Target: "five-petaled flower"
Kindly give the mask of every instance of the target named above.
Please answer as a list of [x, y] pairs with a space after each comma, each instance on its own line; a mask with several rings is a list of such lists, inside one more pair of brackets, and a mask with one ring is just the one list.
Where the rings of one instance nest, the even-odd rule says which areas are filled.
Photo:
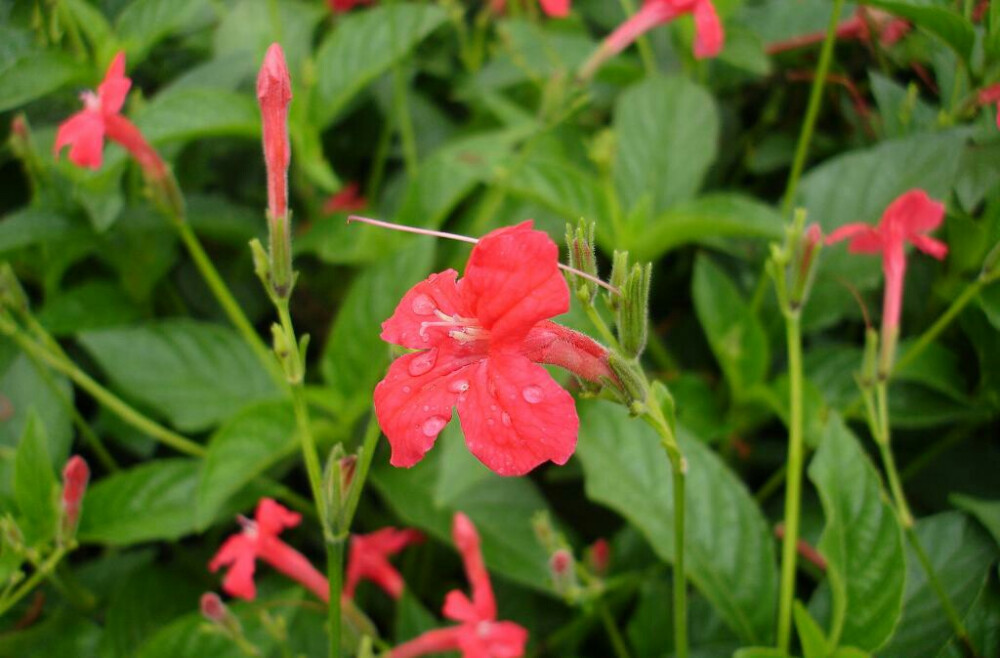
[[458, 589], [447, 593], [443, 610], [444, 617], [460, 622], [457, 626], [429, 631], [393, 649], [389, 654], [390, 658], [412, 658], [432, 653], [460, 650], [463, 658], [517, 658], [523, 655], [528, 636], [527, 630], [513, 622], [497, 621], [497, 608], [488, 573], [483, 560], [478, 533], [470, 520], [460, 512], [455, 514], [453, 522], [453, 538], [463, 560], [467, 577], [472, 589], [472, 600]]
[[659, 25], [667, 23], [685, 14], [693, 14], [695, 26], [695, 41], [693, 46], [694, 56], [700, 59], [717, 56], [722, 49], [724, 41], [724, 30], [711, 0], [644, 0], [643, 6], [605, 39], [591, 58], [581, 67], [580, 74], [582, 78], [590, 78], [603, 62], [625, 49], [644, 33]]
[[484, 236], [473, 249], [462, 280], [453, 269], [434, 274], [407, 292], [391, 317], [383, 323], [381, 337], [388, 342], [419, 351], [396, 358], [374, 392], [375, 414], [392, 447], [391, 464], [407, 468], [420, 461], [452, 417], [452, 406], [456, 407], [469, 449], [484, 464], [499, 475], [522, 475], [547, 460], [563, 465], [575, 450], [579, 422], [572, 397], [537, 363], [557, 364], [594, 383], [613, 378], [607, 364], [607, 350], [587, 337], [547, 320], [569, 309], [569, 289], [558, 267], [558, 248], [544, 232], [533, 230], [531, 220], [516, 226], [498, 229]]
[[833, 231], [826, 239], [827, 245], [849, 238], [849, 250], [853, 253], [881, 253], [885, 283], [882, 326], [882, 338], [885, 348], [883, 366], [888, 366], [898, 333], [900, 320], [906, 262], [905, 243], [910, 242], [918, 249], [941, 261], [947, 254], [947, 245], [923, 234], [938, 228], [943, 221], [945, 210], [943, 203], [932, 200], [923, 190], [915, 189], [903, 194], [890, 204], [876, 227], [863, 223], [847, 224]]
[[371, 580], [395, 599], [400, 599], [405, 586], [403, 578], [389, 562], [389, 557], [403, 550], [406, 546], [423, 540], [423, 535], [418, 531], [410, 529], [399, 529], [388, 527], [368, 534], [352, 536], [347, 564], [343, 598], [348, 599], [353, 598], [358, 583], [364, 579]]
[[54, 152], [57, 156], [65, 146], [70, 146], [69, 159], [78, 166], [97, 169], [101, 166], [105, 136], [123, 146], [136, 160], [148, 178], [154, 180], [162, 178], [166, 173], [166, 167], [162, 160], [141, 134], [137, 127], [119, 113], [132, 83], [125, 75], [125, 54], [119, 51], [112, 61], [96, 93], [88, 91], [80, 95], [85, 108], [69, 118], [59, 126], [54, 145]]
[[222, 583], [223, 590], [233, 596], [251, 600], [256, 597], [256, 588], [253, 579], [256, 558], [263, 560], [280, 572], [302, 584], [324, 601], [329, 601], [329, 585], [325, 577], [311, 565], [307, 558], [290, 546], [281, 541], [278, 536], [284, 529], [300, 524], [301, 516], [285, 508], [270, 498], [262, 498], [258, 504], [253, 521], [241, 517], [242, 531], [226, 540], [208, 565], [213, 572], [225, 566], [230, 567]]
[[[549, 16], [558, 18], [562, 18], [568, 16], [570, 10], [571, 0], [538, 0], [543, 11]], [[506, 0], [493, 0], [490, 6], [493, 12], [500, 13], [506, 8]]]

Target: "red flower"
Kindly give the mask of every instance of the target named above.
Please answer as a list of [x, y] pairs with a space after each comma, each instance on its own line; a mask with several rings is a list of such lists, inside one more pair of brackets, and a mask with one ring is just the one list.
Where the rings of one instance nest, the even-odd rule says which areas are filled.
[[331, 11], [335, 13], [342, 13], [347, 12], [357, 6], [360, 6], [372, 4], [373, 0], [327, 0], [327, 3]]
[[469, 450], [488, 467], [500, 475], [522, 475], [547, 460], [563, 465], [574, 451], [579, 423], [573, 399], [538, 363], [560, 365], [593, 382], [612, 376], [606, 363], [606, 350], [587, 337], [546, 320], [569, 309], [569, 289], [558, 268], [558, 248], [544, 232], [533, 230], [531, 221], [495, 231], [483, 237], [473, 249], [462, 280], [453, 269], [432, 275], [405, 294], [391, 318], [383, 323], [381, 336], [385, 341], [421, 351], [407, 354], [395, 360], [373, 394], [377, 418], [392, 447], [391, 464], [408, 468], [420, 461], [452, 417], [452, 407], [456, 405]]
[[153, 179], [161, 178], [166, 172], [166, 167], [159, 156], [146, 141], [134, 124], [119, 114], [131, 85], [131, 80], [125, 76], [125, 55], [120, 51], [112, 61], [96, 94], [87, 90], [81, 95], [85, 108], [59, 125], [54, 145], [54, 153], [57, 157], [64, 147], [70, 146], [69, 159], [76, 165], [93, 169], [100, 169], [105, 135], [125, 148], [138, 162], [147, 176]]
[[1000, 83], [997, 83], [981, 90], [978, 95], [978, 101], [980, 105], [997, 104], [997, 117], [996, 121], [998, 129], [1000, 129]]
[[329, 601], [329, 585], [325, 577], [311, 565], [307, 558], [278, 538], [281, 531], [299, 524], [302, 516], [288, 510], [270, 498], [262, 498], [257, 507], [254, 521], [240, 517], [243, 531], [226, 540], [208, 565], [213, 572], [224, 566], [230, 566], [222, 584], [223, 590], [233, 596], [253, 600], [257, 594], [253, 578], [256, 558], [260, 558], [282, 573], [305, 586], [324, 601]]
[[[562, 18], [568, 16], [570, 9], [571, 0], [539, 0], [539, 3], [546, 14], [551, 17]], [[492, 11], [499, 13], [503, 12], [506, 6], [506, 0], [493, 0], [491, 7]]]
[[273, 218], [284, 218], [287, 214], [287, 172], [290, 160], [290, 151], [288, 129], [288, 107], [292, 98], [290, 78], [282, 49], [277, 42], [269, 47], [262, 64], [257, 81], [257, 95], [262, 116], [263, 146], [267, 173], [269, 212]]
[[[911, 27], [908, 22], [883, 11], [860, 6], [852, 17], [839, 23], [836, 30], [836, 38], [843, 40], [856, 40], [870, 44], [873, 39], [872, 27], [876, 28], [874, 36], [878, 38], [882, 47], [892, 46], [910, 31]], [[765, 50], [770, 54], [774, 54], [804, 47], [822, 42], [825, 38], [826, 32], [822, 30], [769, 44]]]
[[388, 558], [399, 552], [408, 545], [422, 541], [424, 535], [413, 529], [401, 530], [389, 527], [364, 535], [352, 535], [346, 571], [346, 580], [343, 592], [343, 599], [353, 598], [357, 584], [364, 579], [370, 579], [395, 599], [399, 599], [403, 592], [405, 584], [399, 572], [389, 563]]
[[827, 245], [850, 237], [849, 250], [853, 253], [878, 253], [882, 254], [885, 285], [883, 316], [883, 340], [893, 342], [899, 327], [906, 261], [904, 247], [906, 241], [910, 242], [920, 250], [941, 261], [946, 255], [948, 250], [947, 245], [923, 234], [939, 227], [944, 219], [944, 205], [929, 198], [923, 190], [915, 189], [905, 193], [890, 204], [883, 214], [877, 228], [863, 223], [853, 223], [840, 227], [826, 238]]
[[654, 27], [671, 21], [684, 14], [693, 14], [695, 24], [694, 56], [700, 59], [717, 56], [722, 49], [724, 40], [724, 30], [711, 0], [644, 0], [644, 4], [638, 12], [628, 19], [607, 37], [595, 53], [581, 69], [581, 76], [588, 79], [604, 61], [617, 54], [633, 43], [637, 38]]
[[472, 588], [472, 600], [459, 590], [453, 590], [447, 594], [443, 610], [444, 617], [461, 622], [458, 626], [430, 631], [390, 651], [390, 658], [411, 658], [437, 652], [460, 651], [463, 658], [517, 658], [523, 655], [528, 636], [528, 631], [514, 622], [496, 621], [497, 613], [495, 600], [488, 574], [483, 561], [478, 534], [470, 520], [463, 513], [456, 513], [453, 522], [453, 537], [457, 548], [462, 556], [467, 576]]
[[367, 199], [363, 196], [359, 194], [359, 186], [357, 182], [352, 181], [345, 184], [339, 192], [329, 197], [324, 204], [322, 209], [323, 213], [328, 214], [340, 212], [353, 212], [361, 210], [367, 207]]

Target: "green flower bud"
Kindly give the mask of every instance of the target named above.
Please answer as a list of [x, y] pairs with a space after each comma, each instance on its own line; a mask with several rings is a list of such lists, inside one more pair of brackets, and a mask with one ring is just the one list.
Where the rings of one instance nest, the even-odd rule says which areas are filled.
[[618, 326], [619, 340], [624, 354], [629, 357], [636, 358], [642, 353], [646, 345], [648, 328], [648, 306], [652, 267], [650, 263], [644, 265], [634, 264], [624, 285], [621, 289], [621, 300], [618, 312]]

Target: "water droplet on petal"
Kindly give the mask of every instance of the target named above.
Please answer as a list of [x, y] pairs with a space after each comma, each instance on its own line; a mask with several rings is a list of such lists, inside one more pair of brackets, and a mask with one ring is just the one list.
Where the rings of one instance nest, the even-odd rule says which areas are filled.
[[491, 404], [490, 406], [490, 410], [492, 411], [496, 411], [497, 410], [497, 406], [495, 404]]
[[436, 306], [432, 298], [425, 294], [419, 294], [414, 297], [411, 303], [411, 308], [414, 314], [425, 316], [433, 314], [436, 309]]
[[430, 437], [436, 436], [444, 427], [448, 421], [447, 419], [439, 416], [433, 416], [424, 421], [422, 427], [422, 431], [425, 436]]
[[488, 426], [492, 426], [495, 425], [495, 420], [492, 418], [488, 418], [487, 421]]
[[424, 374], [431, 370], [435, 363], [436, 359], [436, 350], [431, 350], [417, 354], [408, 364], [408, 370], [411, 376], [419, 376]]
[[501, 416], [502, 423], [506, 426], [510, 426], [511, 424], [511, 419], [509, 415], [505, 412], [503, 412]]
[[451, 382], [448, 387], [450, 391], [457, 393], [463, 393], [469, 389], [469, 382], [463, 379], [459, 379]]
[[534, 386], [528, 386], [522, 390], [522, 397], [528, 402], [534, 404], [541, 402], [544, 398], [544, 392], [540, 387]]
[[405, 394], [409, 394], [411, 391], [411, 387], [409, 386], [403, 386], [402, 388], [402, 392]]

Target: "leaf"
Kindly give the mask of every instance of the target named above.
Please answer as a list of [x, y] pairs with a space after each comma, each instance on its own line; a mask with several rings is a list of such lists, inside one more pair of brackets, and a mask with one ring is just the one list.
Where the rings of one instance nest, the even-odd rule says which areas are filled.
[[692, 287], [692, 294], [697, 315], [711, 347], [734, 394], [738, 397], [743, 395], [755, 384], [762, 382], [766, 376], [770, 364], [769, 347], [763, 327], [726, 274], [706, 256], [700, 255], [696, 259]]
[[[941, 584], [961, 617], [978, 595], [998, 554], [997, 546], [979, 526], [965, 515], [957, 512], [948, 512], [921, 519], [915, 526], [916, 537], [927, 554]], [[951, 627], [937, 597], [928, 582], [926, 575], [914, 550], [907, 546], [907, 570], [902, 619], [890, 643], [879, 652], [879, 658], [933, 658], [953, 634]]]
[[[614, 128], [617, 139], [617, 151], [613, 167], [613, 177], [621, 206], [626, 212], [636, 207], [644, 197], [651, 195], [653, 211], [659, 213], [679, 203], [692, 199], [700, 188], [708, 168], [716, 158], [719, 129], [719, 119], [713, 98], [704, 88], [684, 78], [672, 76], [650, 78], [631, 87], [620, 96], [615, 107]], [[647, 226], [632, 225], [627, 232], [630, 246], [639, 243]]]
[[[545, 499], [529, 478], [505, 478], [488, 472], [482, 477], [466, 479], [466, 485], [460, 491], [456, 484], [444, 482], [446, 478], [462, 470], [483, 468], [466, 448], [456, 419], [438, 438], [438, 445], [419, 463], [411, 469], [393, 468], [387, 464], [374, 468], [371, 475], [375, 486], [382, 497], [404, 523], [424, 530], [447, 545], [452, 546], [451, 531], [453, 515], [457, 510], [466, 513], [474, 523], [481, 536], [484, 558], [488, 568], [532, 589], [549, 591], [549, 583], [546, 552], [537, 540], [531, 525], [531, 518], [537, 512], [549, 509]], [[444, 446], [449, 443], [455, 444], [450, 448]]]
[[[854, 436], [839, 417], [832, 415], [820, 446], [809, 467], [808, 474], [818, 490], [827, 522], [817, 547], [827, 560], [827, 582], [832, 594], [832, 611], [829, 615], [829, 639], [832, 646], [853, 646], [875, 651], [891, 637], [901, 612], [906, 571], [901, 530], [894, 511], [884, 496], [878, 474]], [[815, 614], [823, 606], [818, 603], [812, 607]]]
[[805, 658], [827, 658], [829, 651], [829, 646], [825, 637], [818, 624], [813, 620], [808, 611], [799, 601], [795, 601], [793, 612], [798, 636]]
[[155, 144], [162, 144], [175, 141], [186, 141], [210, 137], [227, 136], [258, 137], [260, 133], [260, 122], [259, 111], [253, 101], [248, 96], [221, 89], [181, 88], [159, 94], [135, 116], [135, 122], [149, 141]]
[[116, 283], [104, 280], [91, 280], [57, 294], [47, 299], [45, 304], [37, 314], [38, 320], [55, 336], [71, 335], [77, 332], [125, 325], [137, 321], [141, 315], [139, 310]]
[[14, 483], [14, 493], [21, 513], [20, 524], [25, 533], [26, 546], [33, 547], [49, 541], [55, 536], [57, 517], [56, 501], [58, 486], [49, 455], [45, 430], [36, 412], [29, 412], [15, 458]]
[[0, 253], [40, 244], [54, 243], [58, 241], [70, 241], [86, 239], [91, 233], [87, 226], [81, 222], [48, 209], [27, 207], [6, 215], [0, 221]]
[[133, 399], [138, 400], [158, 411], [181, 431], [200, 431], [217, 424], [251, 402], [278, 398], [282, 394], [251, 351], [233, 330], [218, 325], [185, 319], [160, 320], [143, 326], [85, 332], [79, 336], [79, 341], [117, 387]]
[[413, 48], [443, 23], [447, 17], [446, 11], [437, 6], [408, 3], [397, 3], [387, 6], [379, 6], [344, 16], [335, 29], [322, 43], [316, 53], [315, 69], [318, 75], [313, 113], [319, 126], [327, 126], [356, 94], [395, 63], [406, 57]]
[[971, 56], [975, 38], [974, 26], [961, 15], [950, 9], [924, 0], [861, 0], [863, 4], [879, 8], [907, 20], [939, 37], [967, 62]]
[[974, 516], [990, 533], [1000, 547], [1000, 500], [983, 500], [960, 494], [953, 494], [948, 498], [952, 504]]
[[[243, 0], [232, 5], [226, 12], [214, 35], [214, 51], [218, 57], [238, 56], [233, 64], [242, 75], [248, 77], [255, 75], [266, 50], [277, 38], [275, 31], [276, 22], [281, 28], [281, 41], [294, 87], [299, 84], [304, 60], [312, 54], [315, 33], [320, 21], [329, 16], [329, 9], [320, 3], [285, 0], [273, 4], [267, 0]], [[276, 8], [277, 14], [272, 13]]]
[[[33, 415], [43, 427], [43, 432], [47, 439], [46, 453], [50, 456], [50, 464], [53, 469], [63, 464], [68, 456], [73, 434], [72, 422], [69, 409], [73, 402], [73, 390], [67, 378], [35, 364], [25, 354], [14, 352], [5, 339], [0, 339], [0, 354], [10, 349], [10, 360], [5, 360], [0, 356], [0, 363], [4, 363], [0, 377], [0, 406], [5, 407], [5, 421], [0, 423], [0, 445], [9, 448], [16, 448], [27, 430], [28, 421]], [[0, 460], [0, 468], [7, 462]]]
[[284, 401], [252, 405], [230, 420], [209, 439], [206, 454], [202, 461], [195, 503], [195, 521], [198, 527], [203, 528], [216, 518], [223, 504], [256, 477], [294, 450], [298, 444], [295, 437], [295, 421], [289, 404]]
[[748, 647], [739, 649], [733, 654], [733, 658], [789, 658], [789, 655], [779, 649], [771, 647]]
[[379, 336], [381, 323], [390, 317], [403, 294], [411, 287], [428, 276], [433, 259], [434, 242], [426, 238], [413, 238], [411, 244], [393, 256], [366, 269], [355, 280], [341, 306], [330, 332], [322, 358], [321, 367], [324, 379], [347, 400], [364, 401], [363, 407], [368, 407], [373, 388], [382, 375], [389, 360], [389, 346]]
[[30, 51], [22, 55], [0, 71], [0, 112], [7, 111], [49, 94], [73, 83], [80, 83], [88, 79], [89, 70], [67, 55], [56, 50]]
[[158, 42], [184, 27], [196, 13], [200, 3], [196, 0], [134, 0], [128, 4], [115, 21], [116, 32], [123, 43], [129, 58], [138, 61], [145, 59], [147, 53]]
[[[686, 533], [687, 577], [712, 604], [729, 627], [746, 643], [762, 644], [772, 640], [778, 581], [774, 544], [766, 520], [741, 481], [703, 444], [679, 431], [679, 444], [688, 464], [686, 495]], [[605, 402], [580, 401], [581, 430], [577, 453], [584, 468], [587, 497], [620, 513], [645, 536], [658, 556], [667, 562], [674, 560], [672, 473], [655, 431], [637, 419], [630, 418], [624, 408]]]

